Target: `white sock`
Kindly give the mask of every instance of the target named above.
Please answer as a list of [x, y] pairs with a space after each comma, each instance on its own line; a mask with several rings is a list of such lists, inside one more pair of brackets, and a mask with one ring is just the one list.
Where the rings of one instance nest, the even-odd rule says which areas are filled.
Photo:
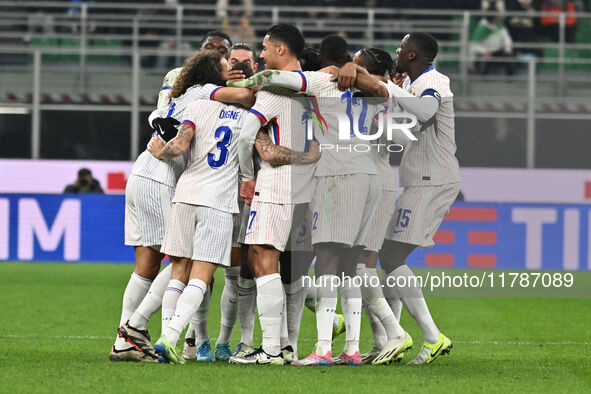
[[[316, 313], [317, 309], [318, 287], [314, 286], [305, 288], [306, 292], [306, 296], [304, 305], [312, 312]], [[340, 322], [339, 319], [338, 314], [334, 313], [333, 316], [333, 328], [337, 328]], [[301, 321], [301, 315], [300, 318]]]
[[253, 332], [257, 298], [256, 283], [254, 279], [246, 279], [242, 277], [238, 277], [238, 312], [241, 331], [241, 343], [251, 346], [253, 345]]
[[364, 310], [369, 321], [372, 330], [373, 340], [373, 348], [377, 349], [381, 349], [386, 343], [388, 339], [387, 334], [383, 326], [380, 321], [368, 308], [364, 306]]
[[302, 278], [301, 278], [288, 285], [283, 284], [286, 295], [287, 319], [287, 325], [289, 336], [289, 342], [296, 353], [298, 341], [302, 315], [304, 304], [306, 297], [306, 289], [303, 288], [302, 282]]
[[361, 290], [363, 297], [363, 301], [374, 315], [378, 318], [386, 332], [389, 340], [392, 339], [401, 338], [405, 332], [398, 322], [384, 296], [376, 268], [369, 268], [364, 265], [360, 264], [357, 267], [357, 274], [365, 277]]
[[[134, 272], [131, 275], [123, 295], [122, 309], [119, 326], [128, 321], [142, 301], [147, 292], [152, 282], [151, 280], [144, 278]], [[118, 349], [122, 348], [125, 343], [124, 339], [117, 336], [116, 339], [115, 344]]]
[[361, 309], [362, 305], [361, 290], [352, 280], [345, 280], [341, 286], [341, 305], [346, 326], [346, 339], [345, 346], [343, 350], [344, 354], [352, 355], [359, 351], [359, 342], [361, 319]]
[[[399, 296], [409, 312], [417, 322], [423, 334], [425, 341], [429, 343], [436, 343], [440, 332], [434, 322], [431, 316], [428, 308], [423, 296], [420, 286], [406, 286], [404, 287], [396, 287]], [[416, 276], [406, 264], [397, 268], [388, 275], [395, 278], [400, 277], [406, 277], [406, 283], [417, 283], [415, 279], [408, 279]], [[402, 283], [400, 281], [396, 283]]]
[[172, 268], [172, 264], [169, 264], [166, 268], [161, 271], [154, 280], [143, 300], [129, 320], [129, 324], [133, 327], [144, 330], [147, 328], [148, 322], [152, 316], [161, 306], [164, 293], [167, 286], [170, 281], [171, 272]]
[[163, 296], [162, 301], [162, 323], [161, 332], [163, 336], [167, 329], [176, 307], [177, 302], [185, 287], [184, 283], [178, 280], [173, 280], [171, 279], [168, 284]]
[[[373, 346], [374, 349], [381, 349], [385, 344], [387, 340], [387, 335], [385, 330], [379, 319], [373, 314], [368, 306], [367, 291], [364, 286], [362, 289], [362, 307], [367, 317], [370, 324], [372, 330]], [[365, 264], [357, 264], [357, 275], [363, 278], [364, 273], [367, 276]], [[365, 282], [363, 283], [369, 285], [369, 283]]]
[[195, 313], [191, 320], [191, 324], [194, 330], [194, 334], [195, 344], [197, 347], [205, 341], [209, 339], [208, 330], [208, 313], [211, 300], [211, 285], [206, 291], [202, 301], [195, 312]]
[[402, 307], [402, 303], [399, 295], [395, 287], [391, 287], [387, 285], [387, 274], [383, 271], [382, 284], [382, 290], [385, 298], [390, 307], [395, 317], [398, 322], [400, 321], [400, 316]]
[[153, 281], [145, 278], [144, 278], [134, 272], [131, 275], [125, 290], [123, 297], [122, 311], [120, 321], [120, 325], [127, 321], [135, 311], [140, 304], [147, 293]]
[[332, 334], [336, 308], [338, 300], [337, 298], [338, 294], [337, 288], [333, 288], [331, 285], [337, 277], [333, 275], [322, 275], [316, 279], [317, 288], [316, 307], [317, 328], [318, 336], [318, 343], [316, 351], [318, 355], [323, 356], [327, 354], [331, 350], [332, 342]]
[[312, 280], [304, 282], [307, 283], [311, 283], [305, 287], [306, 293], [305, 302], [305, 306], [311, 311], [315, 313], [316, 311], [317, 296], [318, 292], [318, 288], [314, 285]]
[[207, 291], [207, 285], [199, 279], [191, 279], [181, 295], [178, 299], [176, 308], [165, 333], [166, 339], [169, 344], [176, 346], [179, 338], [181, 334], [188, 324], [191, 319], [195, 314], [199, 306], [203, 300], [204, 296]]
[[400, 319], [402, 307], [402, 300], [398, 297], [394, 299], [393, 298], [392, 302], [389, 302], [390, 307], [393, 312], [395, 317], [398, 322], [400, 322]]
[[195, 336], [195, 331], [192, 321], [190, 322], [185, 335], [185, 339], [186, 339], [192, 338], [194, 342]]
[[262, 331], [262, 348], [267, 354], [274, 355], [278, 355], [281, 351], [280, 343], [282, 315], [281, 314], [284, 302], [283, 290], [280, 275], [278, 274], [270, 274], [256, 278], [257, 292], [257, 305], [259, 313], [259, 318]]
[[287, 318], [287, 312], [286, 297], [284, 288], [282, 288], [284, 299], [282, 307], [281, 318], [281, 324], [280, 345], [281, 349], [285, 348], [286, 346], [290, 345]]
[[229, 344], [232, 331], [236, 321], [238, 310], [238, 295], [237, 282], [240, 271], [240, 267], [229, 267], [225, 269], [225, 284], [222, 293], [220, 302], [221, 312], [221, 318], [220, 331], [216, 344]]

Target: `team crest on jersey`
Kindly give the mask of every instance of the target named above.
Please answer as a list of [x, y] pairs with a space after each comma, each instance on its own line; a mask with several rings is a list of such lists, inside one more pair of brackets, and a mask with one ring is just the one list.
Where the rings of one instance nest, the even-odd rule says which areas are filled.
[[320, 113], [317, 112], [307, 107], [306, 112], [303, 113], [302, 118], [302, 124], [306, 123], [308, 119], [312, 119], [318, 126], [323, 134], [325, 134], [327, 127], [326, 122]]
[[302, 124], [306, 123], [307, 120], [310, 119], [314, 120], [324, 135], [328, 128], [327, 123], [323, 116], [320, 113], [318, 109], [318, 105], [315, 98], [310, 98], [309, 102], [310, 106], [305, 108], [305, 111], [302, 116]]

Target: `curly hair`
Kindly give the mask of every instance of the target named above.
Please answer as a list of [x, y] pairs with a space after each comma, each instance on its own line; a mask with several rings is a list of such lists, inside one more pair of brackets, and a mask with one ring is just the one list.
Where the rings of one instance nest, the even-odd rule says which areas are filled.
[[391, 79], [394, 77], [394, 62], [390, 54], [382, 49], [376, 48], [365, 48], [361, 50], [362, 56], [366, 59], [368, 72], [371, 74], [384, 76], [387, 72]]
[[188, 88], [195, 85], [203, 85], [208, 83], [219, 84], [224, 84], [222, 77], [222, 67], [221, 60], [223, 56], [218, 50], [200, 50], [188, 58], [186, 60], [179, 75], [173, 85], [170, 92], [170, 102], [174, 98], [178, 97], [185, 93]]

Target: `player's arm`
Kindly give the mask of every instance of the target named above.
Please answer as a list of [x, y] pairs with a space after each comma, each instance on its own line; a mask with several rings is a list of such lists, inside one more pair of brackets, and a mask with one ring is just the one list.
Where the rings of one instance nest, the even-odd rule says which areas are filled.
[[318, 70], [318, 72], [331, 74], [334, 75], [338, 75], [339, 69], [337, 66], [331, 65]]
[[253, 147], [254, 146], [257, 134], [261, 126], [261, 120], [255, 115], [249, 112], [246, 116], [239, 136], [237, 145], [240, 168], [241, 180], [243, 182], [254, 180], [254, 164], [252, 159]]
[[157, 109], [152, 112], [148, 118], [148, 121], [151, 127], [160, 137], [164, 142], [167, 142], [173, 138], [177, 133], [177, 127], [180, 123], [178, 120], [172, 117], [163, 117], [158, 109]]
[[332, 76], [334, 77], [330, 80], [338, 83], [339, 89], [344, 90], [354, 87], [365, 93], [367, 95], [373, 97], [381, 97], [388, 98], [389, 96], [388, 89], [376, 79], [372, 77], [367, 70], [362, 67], [351, 62], [348, 62], [340, 68], [337, 76]]
[[157, 108], [160, 110], [168, 107], [169, 103], [169, 96], [170, 90], [179, 72], [176, 68], [168, 72], [165, 76], [160, 90], [158, 96]]
[[389, 91], [403, 109], [416, 116], [418, 121], [423, 122], [430, 120], [437, 112], [441, 104], [441, 95], [434, 89], [425, 89], [420, 97], [416, 97], [409, 93], [405, 90], [394, 84], [391, 84]]
[[387, 99], [389, 95], [387, 88], [383, 86], [380, 82], [372, 77], [363, 67], [357, 66], [361, 69], [357, 71], [357, 76], [355, 82], [355, 87], [370, 96], [377, 97], [382, 97]]
[[284, 146], [274, 144], [268, 133], [264, 132], [263, 130], [259, 130], [256, 137], [255, 146], [262, 160], [266, 161], [275, 166], [294, 164], [308, 164], [313, 163], [319, 160], [321, 154], [320, 153], [319, 145], [317, 141], [311, 141], [308, 152], [295, 151]]
[[266, 86], [278, 86], [298, 91], [305, 91], [305, 78], [302, 73], [291, 71], [269, 70], [265, 70], [252, 76], [242, 81], [228, 81], [227, 85], [231, 87], [235, 87], [250, 88]]
[[254, 94], [251, 90], [246, 88], [226, 87], [222, 87], [214, 91], [213, 96], [213, 100], [221, 102], [228, 104], [237, 104], [247, 108], [251, 108], [254, 104], [256, 99]]
[[195, 126], [186, 121], [180, 126], [176, 136], [164, 145], [159, 145], [151, 143], [148, 146], [148, 151], [155, 157], [164, 161], [169, 161], [185, 153], [186, 152], [195, 133]]
[[254, 196], [255, 185], [254, 174], [254, 165], [252, 157], [252, 153], [257, 134], [261, 126], [261, 121], [257, 116], [250, 112], [246, 116], [246, 117], [239, 135], [237, 146], [240, 171], [240, 178], [241, 182], [240, 187], [240, 196], [244, 198], [246, 203], [250, 205]]

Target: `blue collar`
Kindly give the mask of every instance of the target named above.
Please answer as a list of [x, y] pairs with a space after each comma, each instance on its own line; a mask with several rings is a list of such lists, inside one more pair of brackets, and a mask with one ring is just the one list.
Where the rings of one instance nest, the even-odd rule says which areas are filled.
[[417, 80], [424, 74], [432, 70], [434, 70], [434, 66], [431, 66], [429, 67], [425, 70], [413, 81], [412, 81], [410, 85], [411, 85]]

